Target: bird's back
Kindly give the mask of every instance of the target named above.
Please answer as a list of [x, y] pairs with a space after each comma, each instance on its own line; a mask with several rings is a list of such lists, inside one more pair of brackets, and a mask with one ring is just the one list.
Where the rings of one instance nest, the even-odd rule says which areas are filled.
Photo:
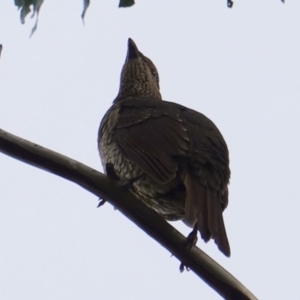
[[159, 88], [159, 79], [157, 71], [153, 63], [139, 51], [133, 41], [129, 39], [127, 57], [121, 75], [120, 89], [117, 97], [103, 119], [99, 130], [98, 143], [103, 166], [107, 174], [129, 182], [131, 192], [162, 216], [168, 220], [182, 220], [195, 231], [199, 230], [202, 237], [206, 242], [212, 238], [225, 255], [230, 256], [230, 250], [223, 219], [222, 213], [228, 202], [228, 187], [230, 175], [228, 148], [220, 132], [213, 122], [202, 114], [178, 104], [161, 100]]

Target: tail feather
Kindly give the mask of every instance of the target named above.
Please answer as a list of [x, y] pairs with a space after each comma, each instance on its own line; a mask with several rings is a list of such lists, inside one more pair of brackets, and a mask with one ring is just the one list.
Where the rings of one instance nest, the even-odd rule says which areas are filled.
[[197, 187], [197, 192], [194, 196], [194, 198], [196, 198], [194, 209], [197, 213], [197, 220], [198, 229], [201, 235], [201, 238], [206, 242], [207, 242], [211, 239], [212, 235], [207, 225], [209, 220], [208, 219], [208, 207], [206, 199], [207, 197], [207, 190], [198, 183], [194, 185]]
[[185, 219], [184, 221], [188, 226], [193, 227], [197, 222], [198, 229], [201, 235], [202, 239], [207, 242], [211, 239], [211, 234], [207, 225], [208, 223], [208, 209], [206, 200], [207, 196], [206, 188], [199, 184], [197, 179], [190, 170], [187, 170], [184, 178], [184, 182], [186, 189], [185, 215]]
[[206, 188], [207, 192], [207, 196], [205, 200], [207, 202], [208, 210], [207, 209], [208, 215], [208, 225], [207, 223], [210, 232], [212, 236], [212, 238], [215, 238], [217, 234], [219, 225], [219, 217], [220, 211], [219, 213], [218, 207], [219, 203], [217, 203], [218, 200], [213, 189], [209, 188]]
[[231, 254], [229, 242], [227, 236], [223, 218], [222, 214], [220, 214], [220, 223], [218, 233], [216, 237], [215, 238], [215, 243], [217, 244], [218, 248], [222, 253], [228, 257], [230, 257], [230, 253]]
[[222, 213], [221, 200], [218, 195], [218, 193], [214, 189], [201, 185], [197, 177], [189, 170], [187, 170], [184, 178], [184, 182], [186, 189], [185, 218], [184, 222], [189, 226], [193, 227], [197, 221], [199, 231], [203, 240], [207, 243], [212, 237], [222, 253], [227, 256], [230, 256], [230, 248], [224, 224]]

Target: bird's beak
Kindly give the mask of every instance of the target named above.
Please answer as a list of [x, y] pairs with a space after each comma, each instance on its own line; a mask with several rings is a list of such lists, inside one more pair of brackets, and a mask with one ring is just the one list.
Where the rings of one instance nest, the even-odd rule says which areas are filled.
[[126, 60], [132, 59], [136, 59], [140, 57], [140, 54], [138, 49], [136, 45], [132, 39], [130, 37], [128, 40], [128, 45], [127, 56]]

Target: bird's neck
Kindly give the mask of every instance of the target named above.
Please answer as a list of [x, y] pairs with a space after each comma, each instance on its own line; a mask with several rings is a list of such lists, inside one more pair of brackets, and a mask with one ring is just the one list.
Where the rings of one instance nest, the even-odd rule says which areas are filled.
[[151, 97], [161, 99], [161, 95], [158, 89], [148, 88], [146, 84], [145, 85], [141, 85], [141, 83], [136, 84], [132, 83], [130, 84], [121, 84], [119, 92], [115, 100], [114, 99], [114, 103], [122, 100], [136, 98], [142, 98]]

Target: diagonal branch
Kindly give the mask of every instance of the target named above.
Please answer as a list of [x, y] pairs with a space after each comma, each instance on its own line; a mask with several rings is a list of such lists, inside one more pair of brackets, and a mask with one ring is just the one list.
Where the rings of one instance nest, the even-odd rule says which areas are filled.
[[253, 300], [257, 298], [229, 273], [197, 247], [192, 247], [191, 251], [186, 248], [186, 238], [156, 213], [134, 197], [125, 187], [120, 187], [117, 181], [113, 180], [101, 173], [81, 163], [55, 152], [11, 134], [0, 129], [0, 152], [29, 164], [57, 175], [75, 183], [101, 198], [106, 200], [114, 206], [132, 221], [169, 251], [201, 278], [218, 293], [226, 299], [248, 299]]
[[[31, 165], [52, 173], [75, 183], [101, 198], [109, 202], [149, 235], [167, 249], [185, 265], [192, 270], [210, 286], [225, 299], [234, 300], [258, 300], [255, 296], [235, 278], [201, 250], [194, 246], [189, 250], [186, 246], [186, 238], [161, 217], [132, 195], [126, 188], [119, 185], [118, 182], [91, 168], [81, 163], [55, 152], [4, 131], [0, 128], [0, 152]], [[1, 56], [2, 46], [0, 43], [0, 58]]]

